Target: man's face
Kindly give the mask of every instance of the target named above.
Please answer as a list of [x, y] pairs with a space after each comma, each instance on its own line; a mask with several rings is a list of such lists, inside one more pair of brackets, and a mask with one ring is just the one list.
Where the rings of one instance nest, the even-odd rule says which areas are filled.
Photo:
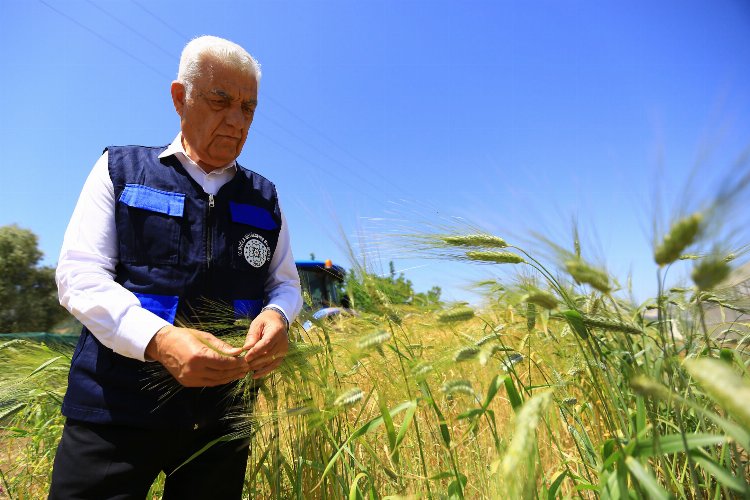
[[258, 82], [254, 77], [236, 69], [211, 61], [204, 61], [204, 74], [194, 82], [190, 97], [186, 98], [184, 86], [178, 82], [173, 82], [171, 91], [176, 110], [180, 116], [184, 148], [192, 160], [208, 171], [225, 166], [237, 158], [242, 150], [252, 121], [257, 103]]

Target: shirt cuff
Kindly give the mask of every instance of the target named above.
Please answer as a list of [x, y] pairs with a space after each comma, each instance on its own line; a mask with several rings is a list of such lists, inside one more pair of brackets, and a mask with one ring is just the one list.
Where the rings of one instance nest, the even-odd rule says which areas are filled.
[[121, 319], [118, 333], [114, 347], [115, 351], [124, 356], [134, 358], [141, 361], [145, 361], [145, 350], [151, 340], [158, 331], [165, 326], [172, 324], [149, 311], [141, 307], [131, 307]]
[[289, 316], [284, 309], [280, 306], [276, 304], [270, 303], [263, 307], [261, 311], [269, 309], [278, 312], [282, 317], [286, 323], [287, 330], [289, 330], [290, 324]]

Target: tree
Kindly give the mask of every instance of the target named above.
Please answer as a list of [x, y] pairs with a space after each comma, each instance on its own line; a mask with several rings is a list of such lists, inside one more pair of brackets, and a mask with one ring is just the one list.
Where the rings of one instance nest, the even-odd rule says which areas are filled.
[[403, 273], [396, 274], [395, 266], [392, 260], [389, 264], [389, 276], [380, 276], [366, 272], [362, 269], [354, 270], [348, 273], [345, 286], [347, 294], [352, 301], [354, 308], [363, 311], [376, 312], [379, 308], [378, 293], [382, 294], [391, 304], [412, 304], [424, 307], [434, 307], [440, 304], [441, 287], [435, 286], [426, 293], [415, 293], [412, 282], [404, 277]]
[[38, 237], [32, 232], [14, 225], [0, 226], [0, 332], [46, 331], [66, 317], [67, 313], [58, 303], [57, 292], [54, 278], [55, 268], [38, 265], [43, 253], [38, 249]]

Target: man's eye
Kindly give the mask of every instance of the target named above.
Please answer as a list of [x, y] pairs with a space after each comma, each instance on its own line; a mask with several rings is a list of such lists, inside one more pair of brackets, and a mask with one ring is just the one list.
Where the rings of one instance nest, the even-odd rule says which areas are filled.
[[212, 107], [223, 107], [226, 105], [226, 101], [222, 99], [209, 99], [208, 101]]
[[254, 114], [255, 110], [255, 107], [253, 106], [243, 106], [242, 108], [244, 113], [249, 114]]

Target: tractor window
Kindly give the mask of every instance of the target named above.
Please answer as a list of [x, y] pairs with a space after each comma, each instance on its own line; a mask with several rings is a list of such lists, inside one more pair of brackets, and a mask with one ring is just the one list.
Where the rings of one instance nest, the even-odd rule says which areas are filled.
[[326, 300], [326, 290], [324, 282], [320, 273], [310, 270], [299, 270], [299, 272], [302, 288], [309, 293], [313, 308], [322, 308]]
[[339, 282], [333, 274], [323, 269], [306, 269], [302, 268], [298, 270], [302, 288], [309, 293], [312, 303], [314, 309], [339, 305], [340, 296], [339, 289]]
[[329, 305], [334, 306], [339, 304], [339, 289], [337, 280], [332, 277], [333, 276], [328, 275], [326, 281], [327, 294]]

